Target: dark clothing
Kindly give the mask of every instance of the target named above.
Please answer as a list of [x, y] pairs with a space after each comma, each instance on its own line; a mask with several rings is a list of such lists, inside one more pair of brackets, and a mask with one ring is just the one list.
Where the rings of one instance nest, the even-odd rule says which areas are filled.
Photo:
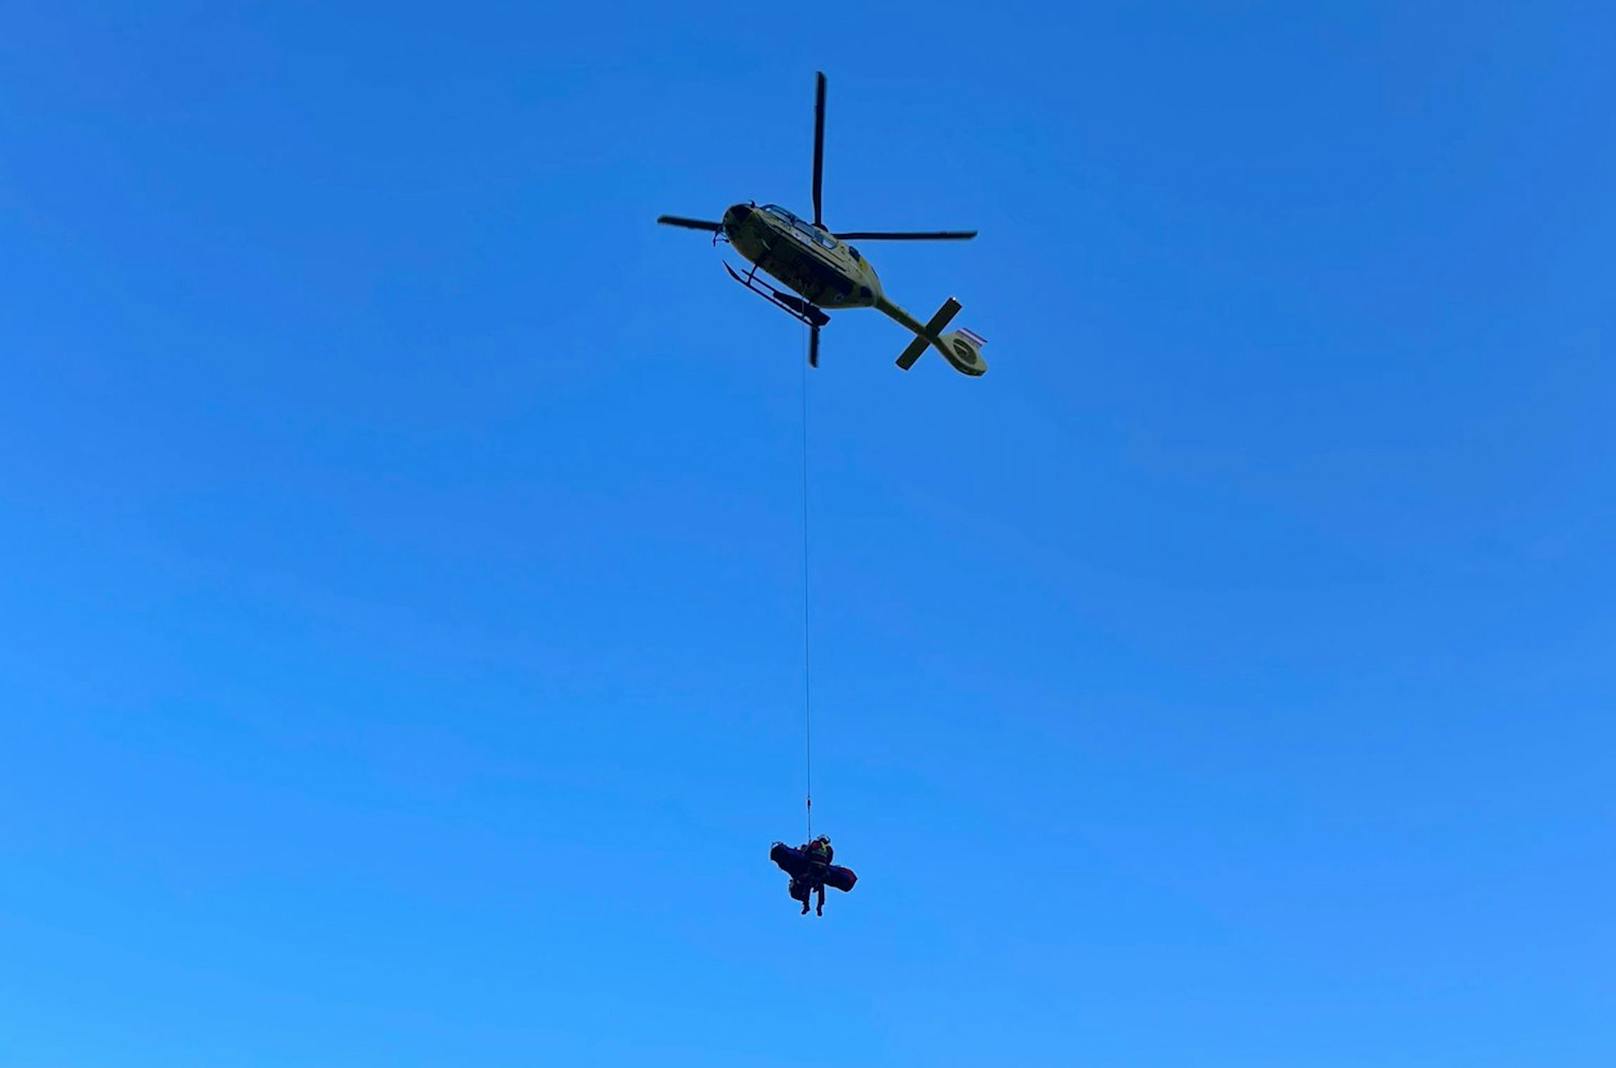
[[811, 851], [807, 848], [795, 848], [776, 842], [771, 849], [770, 858], [792, 878], [787, 890], [793, 899], [802, 902], [804, 915], [808, 910], [810, 895], [817, 895], [817, 911], [822, 915], [826, 885], [845, 892], [852, 889], [857, 880], [856, 874], [847, 868], [833, 865], [828, 862], [833, 854], [827, 847]]
[[822, 915], [825, 895], [825, 890], [823, 882], [814, 882], [810, 876], [792, 878], [787, 891], [793, 899], [802, 902], [801, 914], [808, 914], [810, 903], [810, 897], [817, 892], [817, 914]]

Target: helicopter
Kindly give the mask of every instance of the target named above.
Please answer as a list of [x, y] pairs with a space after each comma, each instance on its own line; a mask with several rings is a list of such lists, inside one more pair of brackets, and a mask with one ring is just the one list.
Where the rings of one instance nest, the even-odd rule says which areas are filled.
[[[811, 223], [775, 204], [735, 203], [725, 211], [721, 222], [667, 215], [658, 216], [658, 224], [711, 232], [713, 244], [728, 243], [752, 265], [743, 275], [727, 262], [723, 263], [730, 277], [810, 327], [808, 365], [818, 367], [819, 330], [831, 320], [825, 309], [875, 308], [916, 335], [896, 360], [898, 367], [908, 371], [930, 346], [936, 348], [953, 368], [967, 376], [980, 376], [987, 370], [981, 352], [986, 340], [966, 329], [942, 332], [962, 307], [951, 295], [925, 324], [886, 297], [873, 267], [849, 240], [963, 240], [975, 237], [977, 231], [871, 231], [829, 232], [822, 222], [822, 201], [826, 76], [817, 73], [812, 181], [813, 218]], [[786, 292], [757, 276], [760, 270], [793, 292]]]

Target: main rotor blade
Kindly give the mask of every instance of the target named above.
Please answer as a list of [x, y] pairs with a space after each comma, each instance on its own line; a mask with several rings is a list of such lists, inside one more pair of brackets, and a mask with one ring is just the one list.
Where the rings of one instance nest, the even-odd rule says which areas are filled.
[[836, 238], [846, 240], [962, 240], [974, 238], [977, 234], [976, 230], [964, 231], [900, 232], [840, 232], [833, 234]]
[[718, 233], [722, 228], [722, 223], [667, 215], [657, 217], [656, 222], [660, 224]]
[[812, 198], [814, 213], [814, 224], [822, 228], [822, 191], [826, 85], [826, 78], [823, 72], [818, 72], [816, 87], [814, 145], [812, 183]]
[[810, 367], [817, 368], [818, 362], [820, 327], [816, 326], [810, 326], [809, 350], [808, 359]]

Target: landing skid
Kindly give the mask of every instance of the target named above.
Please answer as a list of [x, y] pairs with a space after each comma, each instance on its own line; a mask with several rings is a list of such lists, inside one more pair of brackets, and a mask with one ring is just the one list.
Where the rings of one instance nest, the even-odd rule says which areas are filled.
[[823, 310], [805, 300], [783, 293], [761, 280], [755, 278], [757, 270], [756, 265], [744, 276], [739, 273], [726, 261], [723, 265], [733, 279], [806, 325], [815, 329], [828, 323], [831, 319]]

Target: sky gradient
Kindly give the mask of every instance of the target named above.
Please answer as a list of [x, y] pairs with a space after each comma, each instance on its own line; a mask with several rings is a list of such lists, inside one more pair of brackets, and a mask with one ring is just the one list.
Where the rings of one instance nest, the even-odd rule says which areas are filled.
[[[1598, 4], [919, 5], [815, 22], [779, 8], [155, 3], [124, 11], [77, 3], [7, 5], [0, 70], [0, 1064], [39, 1067], [803, 1064], [802, 1035], [846, 1065], [1607, 1066], [1615, 1058], [1616, 442], [1611, 352], [1616, 18]], [[873, 312], [835, 313], [809, 387], [816, 819], [862, 882], [817, 920], [798, 918], [767, 846], [802, 837], [801, 328], [727, 280], [705, 236], [652, 225], [660, 212], [711, 217], [747, 198], [808, 211], [813, 71], [830, 75], [825, 214], [834, 229], [980, 227], [971, 244], [863, 246], [892, 296], [922, 318], [953, 293], [992, 370], [970, 381], [931, 355], [901, 374], [902, 331]]]

